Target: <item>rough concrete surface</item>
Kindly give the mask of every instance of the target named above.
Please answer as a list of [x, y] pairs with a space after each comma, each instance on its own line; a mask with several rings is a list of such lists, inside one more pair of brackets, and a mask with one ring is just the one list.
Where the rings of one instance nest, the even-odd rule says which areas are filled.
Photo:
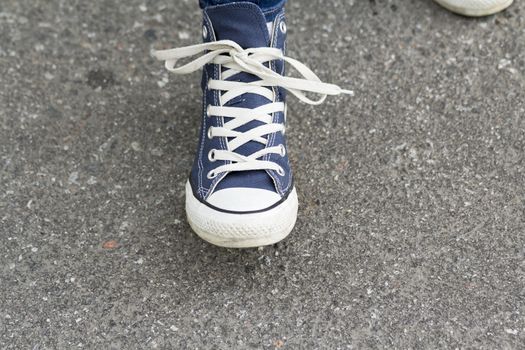
[[447, 12], [429, 0], [321, 0], [288, 2], [289, 55], [306, 63], [324, 79], [355, 90], [355, 96], [330, 98], [323, 106], [311, 107], [289, 98], [289, 144], [300, 201], [299, 219], [293, 234], [283, 242], [263, 249], [229, 250], [207, 244], [192, 233], [185, 219], [183, 190], [195, 149], [200, 109], [199, 75], [172, 77], [148, 53], [153, 48], [189, 45], [200, 41], [200, 12], [195, 1], [1, 0], [0, 9], [0, 349], [243, 349], [247, 348], [318, 349], [525, 349], [525, 1], [518, 1], [505, 12], [484, 19], [469, 19]]

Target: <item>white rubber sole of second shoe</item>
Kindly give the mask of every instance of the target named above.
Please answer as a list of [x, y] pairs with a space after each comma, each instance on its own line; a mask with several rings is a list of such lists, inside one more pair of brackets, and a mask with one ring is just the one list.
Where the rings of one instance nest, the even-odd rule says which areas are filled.
[[186, 210], [188, 221], [194, 232], [203, 239], [215, 245], [230, 248], [248, 248], [269, 245], [276, 243], [288, 236], [295, 224], [297, 216], [298, 206], [297, 192], [294, 188], [286, 200], [277, 206], [268, 210], [255, 213], [239, 214], [223, 212], [214, 209], [199, 201], [193, 194], [189, 181], [186, 185]]
[[450, 5], [446, 0], [434, 0], [439, 4], [445, 8], [453, 12], [463, 15], [473, 17], [478, 17], [491, 15], [502, 11], [508, 7], [513, 3], [513, 0], [508, 0], [489, 8], [485, 8], [473, 9], [454, 6]]

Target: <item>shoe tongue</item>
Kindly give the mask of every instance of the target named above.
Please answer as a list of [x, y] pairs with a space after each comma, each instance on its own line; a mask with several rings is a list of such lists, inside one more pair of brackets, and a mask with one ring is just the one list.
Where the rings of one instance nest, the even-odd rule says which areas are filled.
[[245, 49], [248, 48], [265, 47], [269, 46], [270, 39], [265, 17], [260, 8], [256, 4], [249, 2], [235, 2], [206, 8], [205, 11], [212, 23], [215, 34], [217, 40], [231, 40], [235, 42]]
[[[265, 17], [258, 6], [249, 2], [239, 2], [209, 7], [205, 11], [210, 19], [216, 36], [216, 40], [232, 40], [244, 48], [268, 47], [270, 42], [268, 27]], [[263, 170], [254, 171], [232, 172], [219, 182], [215, 190], [233, 187], [240, 187], [261, 188], [275, 191], [275, 185], [270, 176]], [[246, 108], [256, 108], [272, 101], [256, 94], [246, 93], [230, 101], [225, 105]], [[237, 153], [248, 156], [264, 148], [263, 144], [255, 141], [251, 141], [236, 149]], [[230, 80], [248, 82], [258, 80], [257, 76], [242, 72], [233, 76]], [[236, 131], [244, 132], [264, 124], [259, 121], [253, 121], [236, 129]], [[230, 118], [225, 118], [226, 122]]]

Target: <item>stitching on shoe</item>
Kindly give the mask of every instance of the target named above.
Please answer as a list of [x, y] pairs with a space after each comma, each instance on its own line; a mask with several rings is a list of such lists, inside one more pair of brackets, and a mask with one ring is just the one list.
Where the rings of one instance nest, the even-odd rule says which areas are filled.
[[[229, 172], [227, 172], [219, 175], [214, 179], [212, 181], [209, 188], [206, 189], [206, 193], [205, 198], [206, 199], [213, 193], [215, 188], [218, 184]], [[221, 67], [220, 69], [219, 65], [213, 64], [214, 75], [213, 79], [220, 79], [220, 73]], [[213, 90], [213, 96], [214, 104], [215, 106], [219, 105], [219, 91]], [[222, 136], [219, 140], [220, 148], [227, 150], [226, 138]], [[211, 41], [216, 41], [215, 33], [212, 26], [211, 19], [210, 21], [208, 17], [209, 23], [211, 30]], [[224, 126], [224, 118], [222, 115], [219, 120], [219, 126]], [[230, 160], [227, 164], [231, 164]]]
[[[202, 163], [205, 141], [206, 134], [206, 130], [208, 126], [208, 122], [207, 118], [205, 114], [207, 103], [207, 87], [203, 90], [204, 100], [202, 114], [201, 113], [203, 123], [202, 128], [202, 143], [201, 148], [199, 151], [199, 159], [201, 167], [198, 175], [203, 198], [206, 198], [208, 192], [208, 188], [203, 185], [203, 173], [204, 167]], [[210, 39], [209, 41], [215, 41], [215, 35], [212, 24], [207, 15], [204, 11], [203, 16], [204, 23], [208, 30], [209, 31]], [[204, 68], [205, 76], [205, 81], [208, 81], [209, 77], [206, 65]]]
[[[276, 47], [276, 45], [278, 40], [279, 26], [282, 21], [284, 21], [285, 14], [284, 9], [281, 14], [274, 19], [274, 26], [271, 41], [271, 47]], [[288, 185], [283, 189], [283, 183], [280, 178], [275, 172], [270, 170], [268, 172], [273, 181], [276, 186], [277, 191], [283, 196], [289, 186], [291, 179], [290, 175], [288, 179]], [[267, 148], [269, 146], [273, 146], [276, 137], [274, 132], [270, 137]], [[282, 97], [280, 93], [279, 88], [274, 88], [276, 89], [279, 100], [282, 100]], [[272, 70], [276, 70], [275, 64], [272, 60], [270, 63]], [[274, 114], [273, 123], [277, 118], [276, 114]], [[291, 174], [290, 168], [288, 163], [288, 168], [289, 174]], [[270, 155], [268, 155], [266, 160], [270, 159]], [[284, 118], [284, 111], [283, 114], [283, 120]]]

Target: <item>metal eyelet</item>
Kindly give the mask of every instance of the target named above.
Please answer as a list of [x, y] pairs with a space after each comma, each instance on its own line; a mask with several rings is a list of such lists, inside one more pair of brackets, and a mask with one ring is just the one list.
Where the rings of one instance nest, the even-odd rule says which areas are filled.
[[279, 174], [277, 175], [284, 176], [285, 174], [285, 172], [283, 168], [279, 168], [276, 172]]
[[213, 178], [217, 177], [218, 174], [213, 170], [209, 171], [207, 174], [207, 178], [210, 179], [215, 179]]
[[208, 139], [212, 139], [213, 137], [212, 132], [212, 128], [214, 128], [210, 126], [208, 129], [207, 134]]
[[287, 30], [286, 23], [283, 21], [281, 21], [279, 26], [280, 30], [283, 34], [285, 34]]
[[215, 149], [211, 149], [208, 154], [208, 158], [210, 162], [214, 162], [216, 161], [215, 154], [216, 149], [215, 151]]
[[208, 35], [208, 31], [206, 26], [203, 26], [202, 33], [204, 39], [206, 39]]
[[284, 145], [282, 144], [279, 145], [280, 149], [280, 153], [281, 157], [284, 157], [286, 154], [286, 149]]

